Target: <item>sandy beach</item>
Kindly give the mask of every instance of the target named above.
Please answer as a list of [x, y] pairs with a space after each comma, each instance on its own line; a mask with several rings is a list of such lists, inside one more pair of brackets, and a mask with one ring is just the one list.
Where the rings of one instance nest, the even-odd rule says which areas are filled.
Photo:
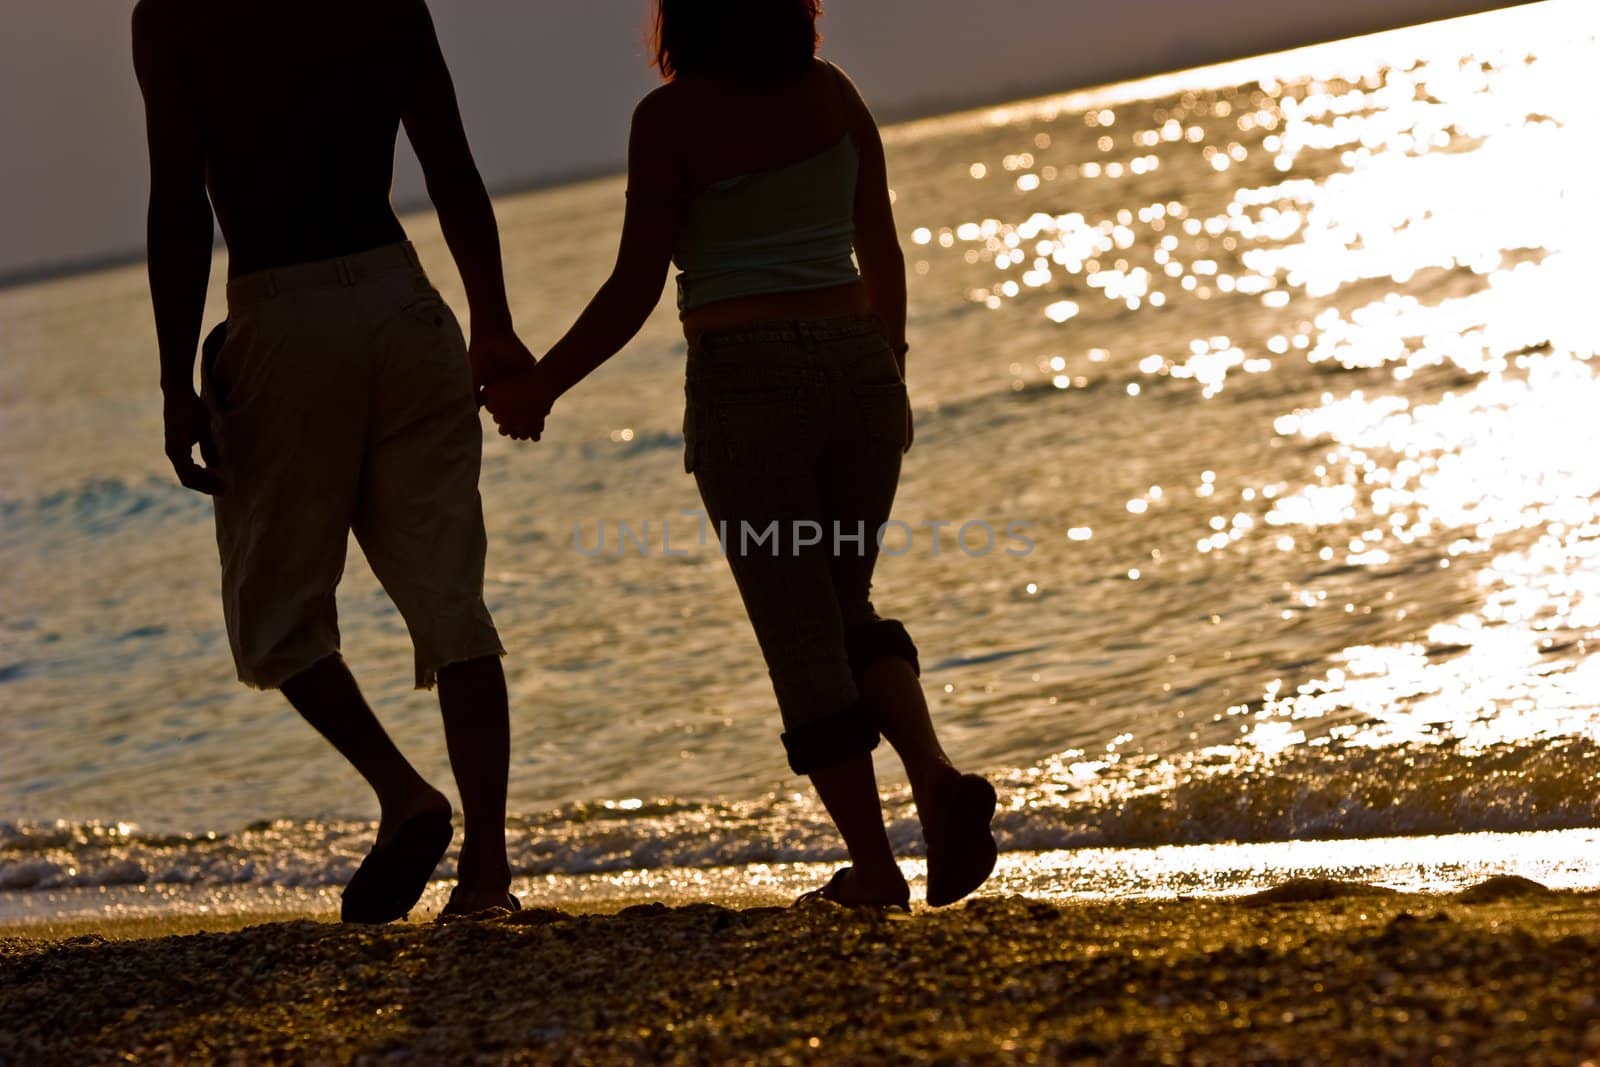
[[7, 936], [0, 944], [0, 1062], [735, 1062], [1337, 1063], [1588, 1063], [1600, 1058], [1600, 894], [1557, 893], [1507, 877], [1450, 896], [1401, 894], [1354, 883], [1299, 881], [1245, 899], [1065, 905], [1016, 897], [981, 899], [947, 911], [885, 916], [822, 905], [786, 909], [643, 905], [604, 915], [535, 910], [478, 921], [365, 929], [307, 920], [201, 932], [127, 928], [68, 938]]

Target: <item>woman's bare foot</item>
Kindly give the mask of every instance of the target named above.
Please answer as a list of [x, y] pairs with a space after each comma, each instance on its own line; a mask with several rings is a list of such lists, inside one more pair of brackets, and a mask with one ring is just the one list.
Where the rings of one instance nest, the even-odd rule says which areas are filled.
[[846, 867], [839, 870], [825, 886], [802, 895], [796, 903], [801, 904], [816, 900], [825, 900], [848, 907], [895, 908], [909, 909], [910, 889], [897, 866], [881, 872], [864, 872], [854, 867]]
[[935, 908], [957, 902], [977, 889], [988, 879], [997, 861], [997, 845], [990, 826], [998, 799], [992, 785], [979, 775], [962, 774], [946, 763], [924, 778], [914, 791], [927, 848], [928, 875], [927, 902]]

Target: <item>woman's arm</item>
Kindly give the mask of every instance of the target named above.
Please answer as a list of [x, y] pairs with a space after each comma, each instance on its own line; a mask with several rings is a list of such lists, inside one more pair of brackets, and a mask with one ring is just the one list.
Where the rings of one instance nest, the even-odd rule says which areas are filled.
[[[869, 305], [886, 330], [903, 382], [907, 376], [907, 292], [904, 257], [894, 219], [883, 144], [876, 121], [853, 83], [843, 71], [835, 68], [844, 87], [851, 127], [860, 158], [856, 199], [854, 246]], [[914, 417], [907, 403], [905, 449], [909, 451], [915, 438]]]
[[883, 143], [874, 117], [850, 79], [839, 70], [850, 115], [851, 130], [861, 158], [856, 199], [854, 246], [872, 312], [883, 322], [905, 377], [907, 300], [904, 256], [899, 241], [892, 210]]
[[628, 201], [618, 255], [613, 270], [575, 323], [531, 373], [496, 385], [485, 391], [487, 406], [503, 433], [516, 438], [534, 437], [537, 425], [553, 403], [632, 340], [659, 302], [671, 258], [677, 217], [680, 178], [671, 148], [670, 130], [663, 116], [664, 101], [659, 91], [646, 98], [635, 111], [629, 149]]

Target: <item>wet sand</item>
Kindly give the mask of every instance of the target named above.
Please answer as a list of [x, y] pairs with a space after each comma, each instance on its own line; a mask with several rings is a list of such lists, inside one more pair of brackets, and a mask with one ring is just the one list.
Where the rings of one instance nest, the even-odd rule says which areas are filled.
[[0, 1062], [545, 1062], [790, 1062], [1379, 1063], [1582, 1063], [1600, 1060], [1600, 894], [1555, 893], [1519, 879], [1498, 879], [1454, 896], [1404, 895], [1351, 883], [1299, 882], [1250, 898], [1107, 904], [1048, 903], [1016, 897], [983, 899], [940, 912], [882, 916], [820, 905], [797, 909], [640, 905], [611, 914], [573, 915], [543, 909], [481, 921], [358, 929], [310, 919], [187, 935], [154, 928], [144, 939], [10, 937], [0, 943]]

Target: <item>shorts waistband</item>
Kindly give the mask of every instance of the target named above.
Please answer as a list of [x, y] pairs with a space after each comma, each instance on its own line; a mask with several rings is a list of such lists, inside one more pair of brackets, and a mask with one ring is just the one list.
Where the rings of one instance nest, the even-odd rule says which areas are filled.
[[229, 308], [238, 308], [272, 299], [285, 292], [350, 287], [380, 276], [401, 271], [422, 272], [422, 264], [411, 242], [399, 242], [352, 255], [256, 272], [230, 281], [226, 289]]
[[807, 346], [880, 333], [884, 329], [876, 317], [852, 315], [819, 319], [766, 321], [745, 326], [707, 330], [699, 335], [690, 347], [711, 348], [766, 343], [787, 343]]

